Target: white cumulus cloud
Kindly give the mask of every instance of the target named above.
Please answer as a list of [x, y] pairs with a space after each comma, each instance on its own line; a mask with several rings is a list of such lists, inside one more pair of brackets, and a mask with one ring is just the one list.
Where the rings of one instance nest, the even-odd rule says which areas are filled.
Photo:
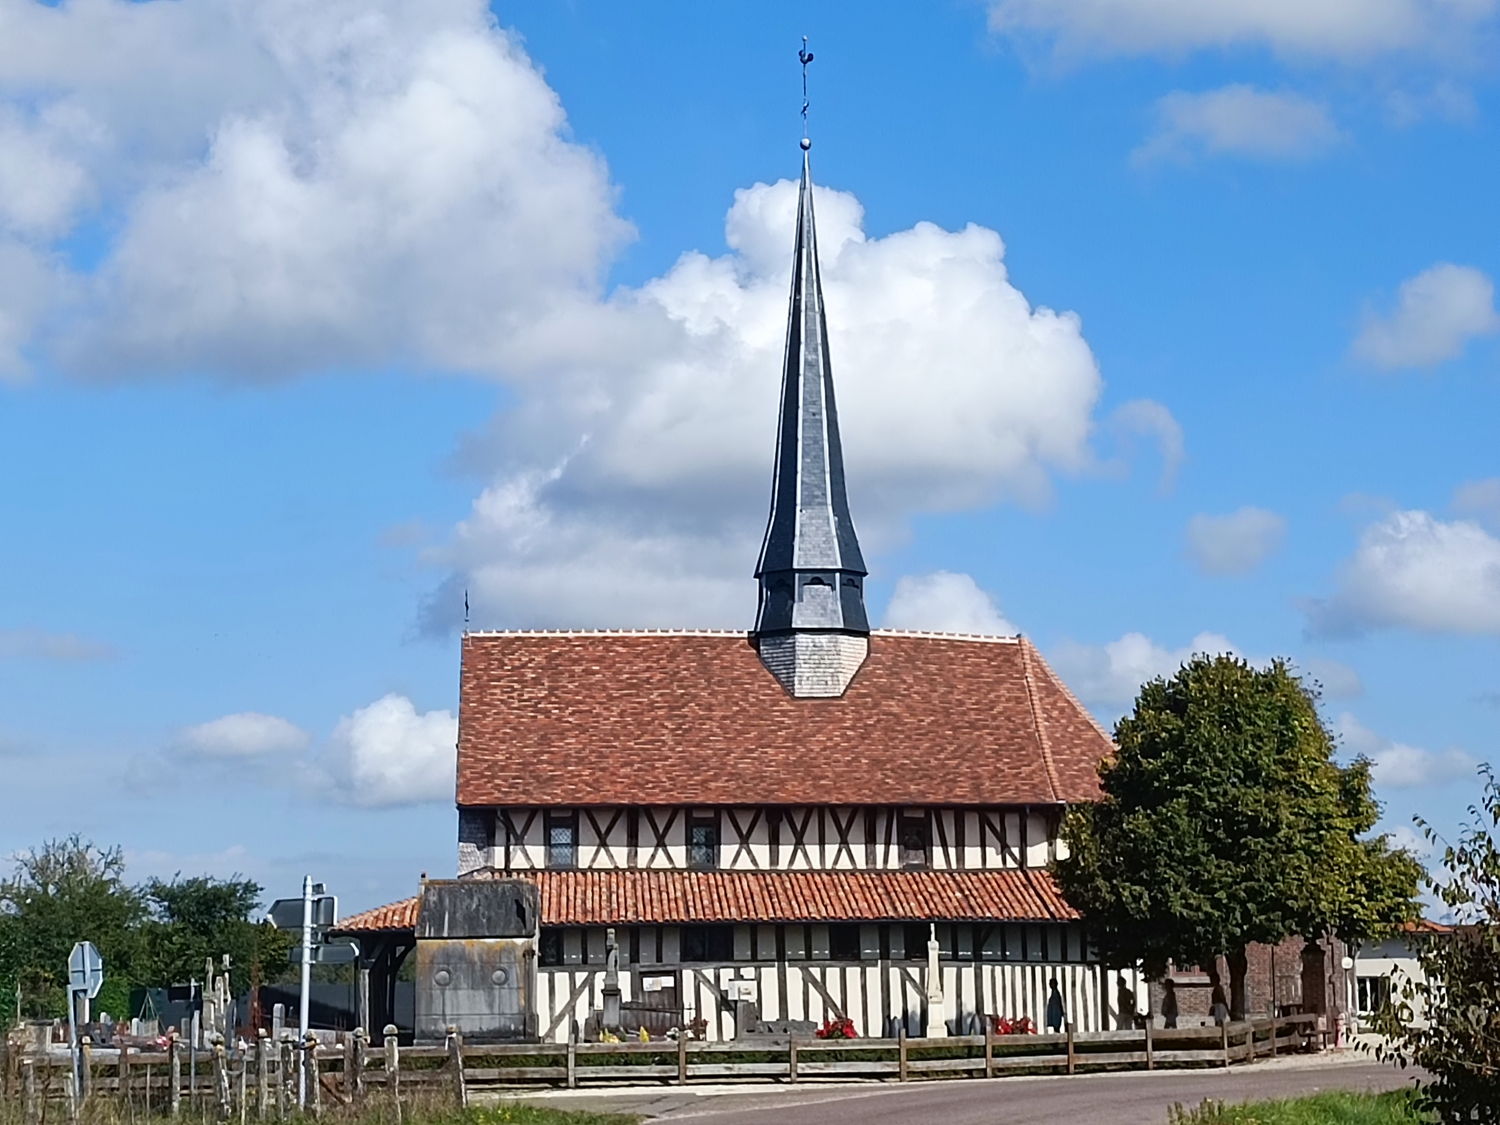
[[1371, 777], [1375, 784], [1384, 788], [1407, 788], [1443, 783], [1472, 775], [1479, 764], [1473, 756], [1458, 748], [1433, 751], [1398, 742], [1377, 734], [1348, 712], [1340, 715], [1334, 725], [1344, 747], [1352, 753], [1371, 759]]
[[1340, 141], [1341, 133], [1324, 104], [1294, 92], [1261, 90], [1247, 84], [1234, 84], [1201, 92], [1174, 91], [1161, 97], [1155, 105], [1156, 128], [1132, 155], [1139, 164], [1165, 160], [1189, 160], [1198, 156], [1232, 155], [1254, 159], [1281, 160], [1304, 159], [1321, 153]]
[[[754, 613], [751, 573], [768, 497], [786, 313], [786, 285], [797, 185], [784, 181], [739, 191], [726, 219], [727, 255], [686, 254], [662, 276], [615, 296], [563, 335], [588, 349], [563, 359], [557, 381], [530, 385], [517, 408], [499, 418], [486, 441], [507, 454], [500, 472], [449, 541], [428, 556], [454, 574], [429, 609], [429, 625], [451, 625], [466, 587], [478, 622], [520, 625], [744, 625]], [[1076, 315], [1032, 306], [1007, 276], [1001, 237], [977, 225], [951, 232], [926, 223], [876, 239], [862, 231], [862, 207], [849, 193], [819, 189], [816, 198], [832, 356], [853, 512], [868, 551], [901, 538], [914, 513], [1046, 497], [1052, 474], [1089, 471], [1098, 465], [1089, 441], [1102, 381]], [[1180, 430], [1160, 404], [1136, 403], [1155, 433]]]
[[1222, 516], [1199, 514], [1191, 518], [1186, 531], [1189, 555], [1201, 571], [1214, 575], [1242, 574], [1254, 570], [1281, 546], [1286, 534], [1286, 521], [1281, 515], [1262, 508], [1247, 506]]
[[295, 752], [306, 748], [310, 741], [309, 734], [283, 717], [254, 712], [243, 712], [224, 716], [211, 721], [188, 727], [181, 731], [176, 741], [176, 750], [191, 754], [220, 759], [248, 759]]
[[1494, 286], [1488, 276], [1472, 267], [1440, 262], [1401, 283], [1394, 307], [1387, 314], [1369, 313], [1353, 344], [1353, 353], [1359, 360], [1383, 369], [1431, 367], [1459, 356], [1470, 341], [1500, 330], [1500, 317], [1494, 306]]
[[1310, 623], [1315, 631], [1337, 634], [1384, 626], [1465, 634], [1500, 634], [1500, 541], [1477, 523], [1468, 520], [1442, 521], [1424, 510], [1397, 511], [1365, 529], [1353, 554], [1340, 568], [1335, 593], [1308, 606]]
[[1197, 654], [1213, 655], [1238, 653], [1235, 647], [1224, 635], [1208, 632], [1198, 634], [1185, 646], [1171, 649], [1138, 632], [1131, 632], [1101, 646], [1065, 641], [1053, 648], [1049, 655], [1053, 667], [1076, 694], [1090, 703], [1101, 705], [1122, 705], [1133, 701], [1142, 684], [1156, 677], [1172, 675], [1191, 657]]
[[1205, 48], [1264, 47], [1288, 56], [1358, 62], [1393, 53], [1454, 51], [1467, 40], [1493, 26], [1496, 4], [1489, 0], [1159, 0], [990, 0], [989, 23], [994, 32], [1026, 40], [1041, 39], [1061, 55], [1161, 53], [1176, 54]]
[[331, 737], [328, 752], [328, 773], [337, 795], [348, 803], [365, 807], [383, 807], [452, 801], [454, 792], [457, 728], [457, 718], [448, 710], [417, 711], [410, 698], [390, 693], [340, 720]]
[[885, 613], [883, 625], [888, 628], [990, 635], [1011, 635], [1018, 632], [1001, 612], [993, 597], [979, 586], [970, 575], [943, 571], [928, 574], [903, 576], [897, 583]]

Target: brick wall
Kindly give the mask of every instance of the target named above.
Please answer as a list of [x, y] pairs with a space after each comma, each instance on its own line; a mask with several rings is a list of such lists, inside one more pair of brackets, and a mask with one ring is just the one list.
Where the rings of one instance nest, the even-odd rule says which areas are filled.
[[[1346, 950], [1342, 942], [1333, 941], [1329, 950], [1295, 936], [1273, 946], [1254, 942], [1247, 948], [1246, 1011], [1250, 1016], [1260, 1018], [1281, 1011], [1300, 1011], [1336, 1015], [1341, 1007], [1344, 990], [1341, 963]], [[1196, 967], [1180, 969], [1150, 984], [1151, 1010], [1156, 1026], [1163, 1026], [1175, 1001], [1176, 1019], [1178, 1026], [1197, 1026], [1211, 1023], [1215, 992], [1212, 976]], [[1226, 1004], [1228, 1000], [1229, 973], [1222, 957], [1217, 966]]]

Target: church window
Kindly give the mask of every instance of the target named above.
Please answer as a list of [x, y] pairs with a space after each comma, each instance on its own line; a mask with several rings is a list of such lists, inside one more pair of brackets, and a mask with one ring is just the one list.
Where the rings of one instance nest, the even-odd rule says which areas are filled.
[[576, 812], [566, 813], [549, 813], [546, 817], [547, 845], [547, 867], [553, 869], [573, 869], [577, 867], [578, 818]]
[[924, 869], [930, 867], [930, 828], [927, 816], [904, 814], [900, 816], [899, 829], [899, 839], [901, 866], [905, 869]]
[[829, 925], [829, 955], [831, 960], [840, 961], [860, 960], [861, 954], [860, 927], [854, 923], [841, 923]]
[[719, 824], [716, 816], [712, 814], [692, 816], [689, 820], [689, 867], [698, 870], [712, 870], [718, 868], [719, 836]]
[[543, 966], [560, 965], [563, 961], [563, 945], [561, 929], [553, 927], [543, 927], [540, 933], [539, 944], [539, 960]]
[[685, 962], [727, 962], [733, 960], [733, 927], [729, 925], [698, 925], [681, 927], [681, 959]]

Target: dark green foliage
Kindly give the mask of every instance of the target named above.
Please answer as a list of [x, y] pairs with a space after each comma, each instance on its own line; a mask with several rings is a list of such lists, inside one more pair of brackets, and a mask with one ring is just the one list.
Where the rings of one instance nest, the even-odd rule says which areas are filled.
[[[1429, 841], [1442, 844], [1441, 873], [1428, 880], [1432, 890], [1460, 923], [1452, 935], [1429, 935], [1417, 949], [1424, 981], [1403, 980], [1387, 1007], [1376, 1015], [1376, 1027], [1390, 1037], [1378, 1053], [1402, 1066], [1415, 1062], [1433, 1077], [1424, 1090], [1427, 1104], [1445, 1120], [1493, 1124], [1500, 1121], [1500, 838], [1500, 784], [1488, 767], [1484, 767], [1482, 796], [1453, 844], [1441, 840], [1427, 822], [1416, 820]], [[1413, 1018], [1425, 1014], [1425, 1025]]]
[[1419, 1108], [1415, 1091], [1404, 1090], [1380, 1094], [1332, 1092], [1291, 1099], [1227, 1105], [1210, 1101], [1189, 1109], [1176, 1105], [1170, 1112], [1170, 1125], [1418, 1125], [1432, 1120]]
[[78, 836], [48, 842], [20, 856], [12, 876], [0, 883], [0, 1003], [12, 1015], [19, 984], [23, 1016], [52, 1017], [66, 1015], [66, 962], [75, 941], [90, 940], [99, 948], [106, 966], [106, 986], [93, 1005], [94, 1011], [127, 1017], [129, 992], [135, 986], [162, 986], [204, 976], [205, 959], [230, 953], [235, 988], [243, 988], [255, 960], [281, 971], [293, 936], [249, 920], [262, 889], [250, 880], [199, 877], [152, 880], [137, 888], [126, 882], [123, 856], [119, 849], [101, 849]]
[[1144, 962], [1148, 972], [1161, 973], [1168, 962], [1211, 964], [1216, 956], [1235, 954], [1251, 942], [1277, 942], [1291, 935], [1319, 936], [1328, 931], [1353, 941], [1415, 916], [1420, 866], [1407, 852], [1392, 850], [1384, 838], [1363, 839], [1378, 819], [1365, 761], [1341, 768], [1333, 759], [1334, 741], [1318, 714], [1315, 695], [1283, 661], [1260, 670], [1237, 658], [1197, 656], [1171, 677], [1144, 684], [1132, 712], [1116, 725], [1117, 756], [1100, 766], [1103, 801], [1071, 808], [1062, 829], [1070, 854], [1054, 866], [1062, 891], [1093, 927], [1103, 956], [1114, 966]]

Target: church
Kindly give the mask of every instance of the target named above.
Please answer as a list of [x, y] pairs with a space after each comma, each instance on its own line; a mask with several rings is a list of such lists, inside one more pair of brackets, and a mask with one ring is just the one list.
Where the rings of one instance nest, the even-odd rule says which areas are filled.
[[[1065, 807], [1099, 796], [1096, 768], [1113, 743], [1026, 638], [872, 630], [865, 602], [866, 572], [846, 485], [817, 246], [812, 180], [804, 141], [769, 517], [757, 565], [759, 604], [749, 630], [469, 631], [462, 639], [456, 802], [458, 821], [456, 894], [488, 880], [533, 886], [537, 917], [518, 971], [529, 1037], [559, 1042], [610, 1027], [724, 1040], [849, 1020], [859, 1036], [970, 1034], [988, 1017], [1028, 1018], [1039, 1027], [1058, 1006], [1080, 1032], [1130, 1026], [1148, 997], [1138, 974], [1105, 971], [1048, 872]], [[419, 918], [425, 895], [344, 920], [338, 932], [358, 939], [379, 986], [365, 1026], [379, 1025], [397, 964], [432, 928]], [[436, 989], [418, 955], [418, 1016]]]

